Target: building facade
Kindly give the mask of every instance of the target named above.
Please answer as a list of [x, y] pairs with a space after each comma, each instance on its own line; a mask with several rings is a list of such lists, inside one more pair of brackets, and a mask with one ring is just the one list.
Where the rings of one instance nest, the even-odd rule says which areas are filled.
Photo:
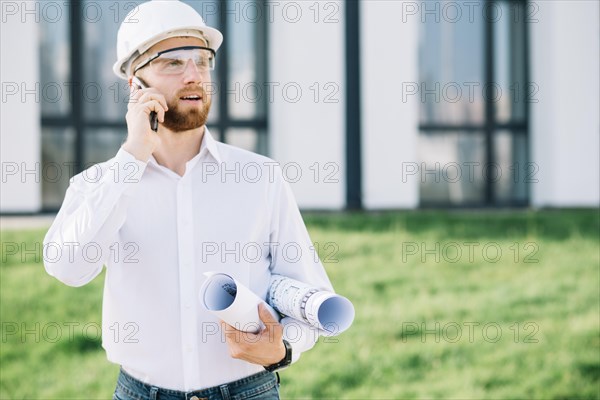
[[[390, 1], [364, 0], [354, 1], [186, 1], [203, 15], [208, 24], [221, 30], [225, 38], [213, 76], [214, 101], [208, 128], [216, 139], [267, 155], [280, 163], [302, 209], [340, 210], [347, 209], [412, 209], [422, 207], [598, 207], [600, 200], [600, 159], [599, 4], [591, 1]], [[123, 18], [139, 1], [2, 2], [1, 61], [2, 100], [0, 142], [2, 169], [1, 214], [52, 212], [58, 209], [71, 176], [115, 154], [126, 135], [127, 86], [112, 74], [117, 29]]]

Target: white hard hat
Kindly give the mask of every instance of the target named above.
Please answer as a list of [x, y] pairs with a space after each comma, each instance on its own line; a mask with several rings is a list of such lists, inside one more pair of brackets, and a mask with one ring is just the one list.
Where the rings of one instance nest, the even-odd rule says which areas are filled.
[[116, 75], [124, 79], [128, 79], [127, 69], [132, 61], [155, 44], [168, 38], [183, 36], [197, 37], [206, 40], [209, 46], [216, 52], [223, 41], [223, 35], [217, 30], [206, 25], [201, 15], [190, 6], [178, 0], [153, 0], [141, 4], [130, 11], [119, 28], [117, 39], [117, 61], [112, 68]]

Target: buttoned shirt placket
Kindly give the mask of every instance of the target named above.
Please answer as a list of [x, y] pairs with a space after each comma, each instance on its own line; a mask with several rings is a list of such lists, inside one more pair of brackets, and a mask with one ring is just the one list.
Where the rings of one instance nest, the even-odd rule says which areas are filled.
[[196, 294], [194, 290], [194, 284], [196, 277], [194, 246], [194, 234], [193, 181], [193, 170], [199, 159], [205, 157], [207, 152], [204, 148], [196, 157], [186, 163], [186, 169], [183, 176], [179, 176], [161, 166], [170, 176], [177, 180], [176, 191], [177, 244], [178, 248], [177, 255], [177, 263], [179, 278], [179, 295], [180, 332], [181, 336], [184, 386], [190, 389], [201, 374], [201, 370], [198, 355], [198, 346], [197, 341], [199, 337], [197, 325]]

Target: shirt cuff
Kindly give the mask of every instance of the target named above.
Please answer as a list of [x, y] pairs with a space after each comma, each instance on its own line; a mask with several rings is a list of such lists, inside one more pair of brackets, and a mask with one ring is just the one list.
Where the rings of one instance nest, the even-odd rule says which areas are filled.
[[289, 342], [292, 348], [292, 363], [295, 363], [299, 358], [302, 352], [306, 351], [312, 348], [318, 340], [319, 334], [318, 330], [304, 323], [290, 317], [284, 317], [280, 322], [283, 326], [283, 338]]

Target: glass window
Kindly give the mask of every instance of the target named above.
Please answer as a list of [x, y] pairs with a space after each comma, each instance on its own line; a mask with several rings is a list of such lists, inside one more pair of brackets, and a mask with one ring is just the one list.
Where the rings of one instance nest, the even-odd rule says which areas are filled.
[[[489, 0], [469, 2], [434, 1], [423, 3], [422, 10], [419, 53], [420, 57], [420, 86], [416, 90], [420, 98], [420, 124], [421, 134], [419, 152], [422, 162], [421, 175], [427, 179], [421, 181], [421, 204], [450, 205], [526, 205], [528, 200], [528, 185], [531, 181], [523, 177], [535, 167], [527, 163], [527, 117], [526, 97], [533, 88], [527, 84], [525, 1]], [[456, 182], [445, 173], [461, 173], [461, 178]]]
[[227, 0], [227, 7], [231, 10], [236, 10], [238, 17], [233, 18], [229, 21], [227, 33], [229, 40], [227, 49], [230, 62], [228, 85], [228, 106], [230, 110], [231, 117], [236, 119], [249, 118], [264, 116], [263, 100], [267, 96], [264, 77], [261, 73], [265, 69], [257, 67], [259, 62], [263, 62], [264, 42], [263, 31], [257, 23], [264, 15], [265, 11], [262, 7], [260, 2], [246, 2]]
[[[466, 13], [467, 10], [454, 11], [443, 1], [422, 2], [423, 9], [420, 28], [419, 57], [420, 83], [418, 88], [413, 88], [419, 97], [421, 124], [439, 123], [480, 123], [484, 121], [484, 56], [483, 18], [481, 12]], [[461, 2], [455, 3], [456, 10], [461, 10]], [[475, 9], [481, 11], [481, 7]], [[426, 9], [433, 12], [425, 12]]]
[[70, 178], [76, 174], [75, 156], [74, 152], [75, 144], [75, 134], [73, 129], [69, 128], [42, 128], [42, 135], [42, 207], [45, 209], [57, 209], [62, 203]]
[[82, 61], [83, 65], [83, 72], [82, 99], [85, 118], [89, 120], [120, 121], [126, 113], [129, 92], [127, 83], [115, 75], [111, 69], [116, 59], [116, 44], [118, 28], [129, 11], [143, 1], [134, 1], [121, 2], [113, 1], [95, 1], [85, 0], [82, 4], [82, 23], [84, 44]]
[[527, 185], [536, 181], [537, 177], [537, 168], [535, 164], [527, 162], [528, 157], [527, 138], [524, 132], [518, 132], [513, 134], [511, 131], [499, 131], [494, 136], [494, 159], [495, 167], [498, 172], [495, 176], [495, 199], [497, 204], [524, 203], [527, 199]]
[[265, 155], [267, 154], [267, 141], [265, 132], [260, 132], [254, 129], [240, 129], [234, 128], [227, 131], [227, 142], [235, 146], [254, 152]]
[[124, 140], [126, 139], [127, 133], [126, 129], [116, 129], [104, 128], [96, 129], [90, 128], [85, 131], [84, 140], [84, 169], [98, 163], [104, 162], [115, 156]]
[[496, 118], [499, 123], [507, 123], [513, 121], [521, 121], [525, 120], [526, 100], [527, 94], [531, 92], [534, 87], [526, 85], [525, 70], [525, 25], [518, 20], [526, 17], [523, 3], [508, 3], [502, 2], [498, 6], [501, 11], [501, 17], [493, 23], [495, 44], [494, 65], [495, 76], [494, 83], [497, 87], [497, 93], [494, 99]]
[[485, 195], [484, 174], [487, 174], [485, 163], [485, 144], [484, 135], [480, 132], [454, 132], [442, 135], [422, 133], [419, 139], [418, 153], [421, 162], [418, 167], [420, 182], [420, 197], [422, 205], [458, 205], [479, 203], [484, 201]]
[[71, 70], [70, 65], [70, 42], [68, 39], [69, 27], [67, 15], [69, 7], [60, 7], [60, 3], [56, 3], [57, 8], [60, 12], [61, 18], [43, 18], [43, 23], [40, 24], [40, 71], [41, 85], [40, 89], [42, 94], [41, 99], [41, 111], [43, 116], [62, 116], [70, 112], [71, 108], [69, 90], [71, 90], [70, 79]]

